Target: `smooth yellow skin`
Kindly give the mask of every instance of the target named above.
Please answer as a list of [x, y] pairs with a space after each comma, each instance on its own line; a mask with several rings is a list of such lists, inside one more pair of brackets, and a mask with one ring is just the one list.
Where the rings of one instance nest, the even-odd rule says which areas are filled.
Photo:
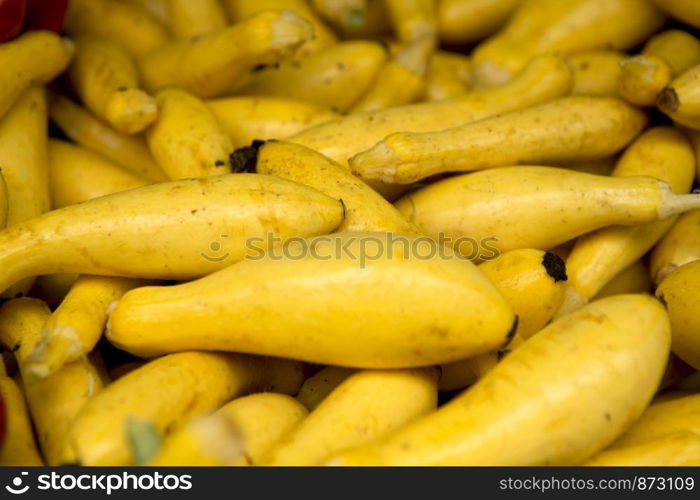
[[619, 151], [640, 133], [647, 123], [646, 114], [622, 101], [608, 97], [573, 96], [565, 97], [534, 107], [435, 132], [417, 133], [396, 132], [390, 135], [371, 148], [352, 157], [349, 161], [351, 169], [363, 179], [378, 180], [388, 183], [408, 184], [439, 173], [476, 170], [507, 165], [526, 164], [545, 164], [549, 162], [582, 161], [604, 158]]
[[437, 33], [437, 29], [436, 6], [437, 0], [383, 0], [388, 16], [391, 25], [396, 36], [400, 42], [408, 44], [425, 38], [434, 39]]
[[109, 306], [129, 290], [138, 286], [144, 286], [144, 282], [127, 278], [82, 275], [75, 282], [61, 304], [51, 315], [42, 329], [39, 341], [24, 363], [24, 372], [29, 376], [36, 378], [46, 378], [68, 363], [78, 360], [94, 349], [101, 336], [107, 320], [107, 311]]
[[272, 97], [252, 97], [242, 96], [208, 100], [207, 104], [217, 117], [221, 125], [228, 134], [235, 149], [249, 145], [254, 140], [283, 139], [298, 133], [314, 125], [338, 118], [338, 114], [326, 107], [291, 99]]
[[479, 268], [496, 286], [518, 317], [518, 326], [511, 340], [498, 351], [447, 364], [441, 365], [441, 375], [439, 387], [441, 391], [449, 391], [465, 387], [471, 384], [494, 368], [504, 355], [520, 345], [523, 341], [539, 331], [549, 322], [563, 301], [567, 277], [564, 262], [554, 254], [534, 249], [520, 249], [503, 253], [497, 259], [480, 263]]
[[361, 40], [344, 42], [332, 46], [302, 59], [284, 62], [277, 66], [272, 66], [255, 71], [242, 87], [236, 90], [235, 94], [257, 96], [272, 96], [298, 100], [330, 108], [343, 112], [348, 111], [370, 87], [387, 59], [387, 52], [378, 42]]
[[666, 114], [678, 123], [694, 130], [700, 130], [700, 63], [678, 75], [658, 96], [657, 101], [657, 106]]
[[549, 325], [510, 354], [472, 387], [430, 415], [375, 443], [343, 453], [328, 463], [342, 465], [432, 465], [527, 466], [576, 464], [602, 450], [637, 419], [651, 399], [661, 378], [669, 354], [670, 332], [668, 318], [661, 304], [651, 297], [643, 295], [624, 295], [598, 301]]
[[[491, 351], [502, 345], [514, 324], [514, 315], [495, 287], [474, 265], [428, 239], [383, 233], [358, 233], [346, 232], [300, 241], [286, 246], [287, 251], [244, 260], [199, 280], [172, 287], [147, 287], [128, 291], [110, 315], [107, 335], [111, 342], [128, 352], [148, 356], [195, 348], [284, 356], [316, 363], [363, 368], [388, 368], [422, 366], [448, 362]], [[341, 245], [347, 251], [335, 251], [336, 245]], [[433, 259], [421, 258], [432, 253]]]
[[698, 199], [697, 195], [674, 195], [666, 183], [649, 177], [616, 177], [600, 176], [552, 167], [526, 166], [496, 168], [449, 178], [410, 193], [395, 203], [397, 209], [427, 235], [437, 239], [442, 232], [454, 245], [461, 238], [468, 237], [479, 243], [480, 252], [474, 252], [474, 241], [460, 241], [458, 247], [463, 253], [477, 259], [492, 256], [493, 250], [507, 251], [522, 248], [549, 249], [581, 235], [606, 226], [620, 225], [627, 226], [659, 221], [683, 211], [697, 208]]
[[258, 250], [246, 248], [246, 241], [254, 236], [265, 242], [273, 234], [283, 240], [293, 236], [313, 236], [330, 232], [341, 224], [343, 217], [342, 203], [307, 187], [274, 177], [249, 174], [225, 175], [163, 183], [109, 195], [53, 211], [14, 226], [0, 233], [0, 290], [5, 288], [28, 276], [61, 272], [158, 279], [189, 279], [207, 274]]
[[659, 242], [651, 253], [650, 264], [650, 273], [655, 284], [657, 285], [674, 270], [686, 264], [700, 259], [700, 211], [696, 210], [687, 213], [680, 216], [672, 227]]
[[47, 115], [45, 91], [43, 87], [32, 87], [21, 96], [0, 123], [0, 168], [7, 188], [7, 225], [10, 226], [47, 211], [50, 206], [48, 180], [47, 139]]
[[159, 111], [158, 118], [148, 130], [146, 135], [151, 152], [162, 169], [171, 180], [226, 174], [231, 172], [229, 157], [234, 148], [230, 138], [214, 114], [203, 101], [186, 91], [176, 88], [166, 88], [156, 94]]
[[194, 420], [167, 437], [157, 455], [150, 461], [149, 466], [235, 466], [256, 465], [268, 450], [305, 418], [308, 413], [305, 407], [291, 397], [283, 394], [269, 393], [259, 393], [235, 399], [214, 413]]
[[167, 0], [167, 7], [169, 16], [168, 23], [170, 30], [174, 37], [182, 39], [186, 39], [207, 34], [225, 28], [228, 24], [228, 20], [222, 4], [219, 0], [198, 0], [194, 2], [190, 0]]
[[351, 375], [357, 371], [350, 368], [334, 366], [325, 367], [305, 381], [296, 397], [296, 399], [300, 402], [310, 411], [314, 410], [333, 390]]
[[693, 0], [652, 0], [652, 2], [669, 14], [685, 23], [700, 29], [700, 5]]
[[613, 278], [598, 292], [594, 298], [595, 300], [614, 295], [637, 293], [650, 293], [652, 289], [652, 284], [648, 269], [640, 259], [636, 262], [624, 269]]
[[349, 157], [371, 147], [388, 135], [399, 130], [418, 133], [439, 130], [483, 119], [497, 114], [526, 108], [567, 94], [571, 90], [572, 72], [565, 60], [556, 56], [546, 56], [537, 59], [519, 76], [510, 83], [502, 87], [471, 93], [461, 97], [440, 102], [420, 103], [371, 112], [355, 114], [312, 127], [289, 138], [289, 141], [301, 144], [318, 151], [339, 163], [346, 165]]
[[564, 2], [560, 0], [531, 0], [523, 3], [499, 33], [480, 44], [473, 52], [476, 78], [481, 85], [488, 86], [501, 84], [507, 81], [537, 55], [554, 52], [570, 54], [597, 49], [625, 50], [637, 45], [658, 29], [664, 23], [664, 15], [646, 0], [571, 0]]
[[43, 466], [44, 462], [38, 450], [33, 433], [32, 424], [26, 406], [24, 396], [20, 388], [14, 380], [5, 374], [3, 365], [2, 375], [0, 377], [0, 398], [4, 402], [5, 408], [6, 430], [4, 443], [0, 447], [0, 466], [6, 467], [13, 466]]
[[437, 12], [438, 32], [441, 40], [448, 43], [466, 43], [479, 41], [494, 33], [504, 25], [516, 9], [522, 2], [522, 0], [437, 0]]
[[131, 136], [118, 132], [97, 119], [84, 109], [64, 97], [56, 97], [51, 103], [49, 111], [50, 117], [69, 138], [82, 146], [103, 156], [118, 165], [153, 182], [161, 182], [166, 180], [166, 176], [153, 158], [144, 139], [136, 136]]
[[629, 467], [654, 466], [661, 467], [684, 466], [696, 466], [700, 464], [700, 436], [691, 432], [679, 432], [643, 443], [611, 450], [605, 450], [581, 465], [586, 466]]
[[577, 53], [570, 57], [570, 61], [574, 69], [574, 82], [571, 94], [576, 95], [603, 96], [618, 96], [618, 81], [621, 73], [620, 64], [627, 57], [619, 51], [599, 49]]
[[661, 58], [665, 60], [671, 69], [672, 73], [676, 75], [700, 63], [700, 40], [686, 31], [674, 29], [664, 31], [650, 38], [645, 45], [643, 53]]
[[308, 22], [289, 10], [263, 12], [223, 29], [195, 38], [170, 42], [138, 59], [138, 63], [144, 86], [150, 92], [169, 86], [178, 86], [200, 97], [207, 98], [223, 95], [231, 88], [247, 76], [254, 67], [263, 64], [274, 64], [294, 53], [301, 44], [312, 36], [312, 27]]
[[[50, 208], [48, 177], [47, 138], [47, 115], [45, 91], [43, 87], [31, 87], [19, 98], [0, 122], [0, 169], [6, 185], [7, 200], [6, 225], [12, 226], [45, 212]], [[33, 284], [33, 279], [28, 279], [5, 291], [2, 297], [9, 298], [26, 294]]]
[[[566, 314], [595, 296], [613, 278], [648, 252], [675, 223], [676, 218], [672, 217], [662, 221], [642, 225], [606, 227], [580, 237], [566, 261], [569, 278], [567, 297], [558, 314]], [[647, 176], [666, 181], [674, 192], [680, 194], [689, 193], [694, 180], [696, 168], [694, 150], [683, 134], [669, 127], [656, 127], [646, 131], [626, 150], [612, 173], [614, 177]]]
[[222, 416], [228, 420], [240, 434], [246, 459], [252, 466], [260, 463], [264, 456], [281, 438], [287, 434], [306, 418], [308, 411], [302, 404], [292, 397], [284, 394], [268, 393], [259, 393], [235, 399], [217, 411], [216, 415]]
[[135, 3], [116, 0], [72, 0], [67, 11], [64, 26], [65, 31], [69, 36], [94, 35], [113, 40], [118, 43], [134, 57], [138, 57], [147, 53], [168, 42], [169, 38], [166, 28], [162, 25], [144, 9]]
[[696, 369], [700, 369], [700, 339], [697, 334], [698, 330], [697, 307], [700, 302], [700, 297], [697, 292], [700, 287], [700, 262], [694, 261], [680, 267], [665, 277], [657, 287], [656, 295], [667, 304], [673, 330], [673, 352], [684, 361]]
[[428, 66], [426, 77], [425, 99], [429, 101], [439, 101], [460, 96], [469, 92], [472, 87], [472, 64], [470, 58], [461, 54], [444, 51], [437, 51], [431, 57]]
[[259, 0], [255, 1], [245, 0], [223, 0], [223, 3], [229, 15], [230, 19], [234, 22], [239, 22], [265, 10], [278, 9], [289, 9], [310, 22], [313, 29], [314, 36], [303, 44], [300, 48], [298, 54], [300, 56], [306, 56], [331, 46], [336, 43], [337, 39], [335, 35], [322, 20], [318, 17], [305, 0]]
[[5, 348], [20, 346], [15, 353], [21, 371], [26, 398], [42, 451], [48, 465], [57, 465], [62, 463], [62, 453], [66, 440], [66, 435], [76, 416], [86, 403], [102, 389], [103, 383], [96, 367], [88, 358], [67, 365], [50, 377], [40, 381], [33, 380], [24, 369], [26, 359], [39, 339], [42, 328], [50, 314], [48, 307], [42, 302], [35, 299], [21, 298], [8, 302], [0, 308], [0, 342]]
[[48, 143], [49, 173], [50, 196], [53, 208], [60, 208], [104, 195], [144, 186], [150, 184], [149, 180], [122, 168], [104, 157], [78, 145], [57, 139], [49, 138]]
[[675, 398], [663, 402], [655, 403], [648, 407], [634, 425], [611, 445], [609, 449], [616, 449], [650, 442], [656, 439], [669, 436], [679, 432], [691, 432], [695, 434], [700, 434], [700, 393], [687, 396]]
[[256, 169], [259, 174], [272, 175], [309, 186], [335, 199], [342, 200], [345, 211], [344, 219], [337, 231], [380, 231], [404, 234], [419, 234], [418, 228], [411, 223], [380, 195], [342, 166], [319, 153], [300, 145], [288, 142], [275, 142], [266, 142], [258, 151]]
[[70, 79], [78, 95], [87, 108], [98, 117], [104, 120], [117, 130], [126, 134], [134, 134], [142, 131], [155, 119], [158, 111], [155, 100], [139, 88], [139, 78], [136, 65], [129, 53], [116, 42], [108, 39], [87, 36], [78, 38], [75, 55], [69, 69]]
[[262, 461], [261, 465], [282, 466], [308, 466], [319, 465], [330, 456], [356, 446], [360, 446], [381, 438], [434, 411], [437, 405], [437, 371], [433, 368], [408, 370], [382, 371], [362, 371], [350, 376], [334, 390], [295, 428], [276, 445]]
[[52, 80], [67, 67], [74, 51], [74, 44], [70, 40], [61, 38], [53, 32], [43, 31], [29, 31], [14, 40], [3, 43], [0, 47], [0, 66], [6, 69], [0, 80], [0, 119], [4, 116], [13, 105], [30, 87], [43, 84]]
[[408, 104], [419, 100], [426, 88], [426, 81], [425, 77], [429, 58], [434, 48], [434, 41], [424, 38], [413, 43], [399, 52], [381, 68], [370, 86], [360, 100], [353, 105], [350, 112], [357, 112], [370, 111]]
[[237, 429], [223, 416], [216, 414], [211, 414], [196, 418], [167, 437], [156, 454], [148, 463], [148, 467], [221, 467], [241, 465], [245, 465], [245, 457], [240, 435]]
[[247, 393], [268, 390], [286, 393], [295, 393], [301, 384], [303, 377], [300, 364], [290, 361], [233, 354], [185, 352], [159, 358], [125, 375], [110, 385], [84, 407], [68, 434], [69, 451], [73, 453], [78, 463], [93, 466], [133, 466], [133, 459], [128, 443], [126, 432], [129, 419], [148, 421], [164, 436], [193, 416], [216, 409], [233, 398]]
[[672, 70], [665, 60], [655, 56], [644, 54], [627, 59], [621, 63], [621, 73], [618, 85], [619, 94], [627, 101], [637, 106], [653, 106], [656, 102], [658, 94], [672, 81]]
[[518, 325], [516, 335], [527, 339], [543, 328], [548, 323], [563, 300], [567, 277], [567, 272], [563, 261], [554, 255], [536, 249], [519, 249], [504, 253], [495, 260], [487, 261], [479, 265], [479, 269], [486, 274], [497, 287], [518, 317]]

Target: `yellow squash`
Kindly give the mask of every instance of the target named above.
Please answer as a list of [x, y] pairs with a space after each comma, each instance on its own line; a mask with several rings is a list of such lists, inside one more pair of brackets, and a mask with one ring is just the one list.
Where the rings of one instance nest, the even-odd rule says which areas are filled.
[[0, 356], [0, 398], [3, 402], [5, 423], [5, 441], [0, 447], [0, 466], [7, 467], [13, 466], [17, 467], [40, 466], [44, 465], [42, 458], [37, 448], [32, 428], [32, 424], [27, 410], [24, 395], [15, 380], [7, 375], [4, 364]]
[[69, 36], [86, 35], [94, 35], [113, 40], [121, 45], [133, 56], [138, 57], [166, 43], [169, 37], [166, 29], [142, 7], [135, 3], [118, 0], [71, 0], [63, 28]]
[[49, 138], [48, 145], [49, 173], [49, 180], [52, 208], [60, 208], [104, 195], [144, 186], [152, 183], [147, 179], [124, 169], [102, 156], [78, 145], [57, 139]]
[[444, 51], [436, 51], [431, 57], [428, 66], [426, 77], [426, 83], [425, 96], [428, 101], [439, 101], [456, 97], [466, 94], [472, 89], [472, 64], [470, 58], [461, 54]]
[[54, 33], [46, 31], [30, 31], [12, 41], [3, 43], [0, 47], [0, 67], [6, 68], [0, 78], [0, 118], [4, 115], [21, 95], [32, 86], [39, 85], [49, 82], [65, 69], [69, 62], [74, 50], [74, 44], [67, 39], [63, 39]]
[[370, 149], [353, 156], [349, 161], [352, 170], [363, 179], [380, 180], [387, 183], [408, 184], [440, 173], [477, 170], [499, 166], [521, 164], [545, 164], [550, 162], [581, 161], [605, 158], [619, 151], [640, 133], [648, 121], [644, 113], [618, 99], [605, 97], [574, 96], [562, 98], [549, 103], [440, 131], [421, 133], [398, 132], [390, 135]]
[[[627, 227], [621, 226], [606, 227], [585, 235], [578, 239], [566, 261], [569, 278], [567, 296], [558, 314], [567, 314], [592, 298], [614, 277], [649, 251], [673, 225], [677, 218], [673, 217], [663, 221]], [[696, 169], [694, 152], [690, 143], [680, 132], [668, 127], [656, 127], [646, 131], [628, 148], [613, 171], [612, 176], [649, 176], [666, 181], [674, 192], [680, 194], [689, 192], [693, 183]]]
[[634, 422], [649, 403], [661, 378], [669, 354], [670, 330], [667, 316], [661, 304], [651, 297], [642, 295], [624, 295], [598, 301], [551, 324], [513, 352], [473, 386], [435, 412], [387, 437], [339, 455], [328, 463], [339, 465], [452, 465], [507, 466], [566, 465], [579, 463], [603, 449]]
[[333, 198], [342, 200], [345, 209], [343, 223], [339, 226], [338, 231], [383, 231], [404, 234], [418, 234], [419, 230], [380, 195], [346, 169], [323, 155], [303, 146], [294, 143], [273, 141], [264, 143], [257, 149], [245, 148], [233, 156], [234, 164], [239, 157], [241, 164], [246, 158], [258, 174], [272, 175], [309, 186]]
[[696, 466], [700, 465], [700, 436], [691, 432], [680, 432], [634, 445], [603, 451], [581, 465], [588, 466], [623, 467], [647, 467]]
[[615, 96], [618, 92], [618, 82], [621, 72], [620, 63], [625, 60], [625, 54], [612, 50], [592, 50], [578, 53], [571, 56], [570, 61], [574, 69], [574, 82], [571, 94], [576, 95], [603, 96]]
[[214, 410], [233, 398], [247, 393], [268, 390], [286, 393], [295, 393], [301, 384], [303, 376], [299, 364], [291, 361], [261, 358], [237, 354], [187, 352], [159, 358], [125, 375], [108, 386], [85, 406], [68, 433], [68, 453], [73, 454], [78, 464], [94, 466], [132, 466], [134, 461], [128, 442], [129, 421], [150, 423], [160, 435], [165, 436], [191, 417]]
[[79, 360], [94, 349], [102, 334], [107, 318], [107, 309], [129, 289], [145, 285], [142, 281], [124, 278], [83, 275], [76, 280], [65, 298], [44, 324], [37, 342], [23, 363], [24, 373], [34, 378], [46, 378], [68, 363]]
[[678, 75], [658, 96], [657, 101], [657, 106], [666, 114], [676, 122], [693, 130], [700, 130], [700, 63]]
[[647, 0], [530, 0], [522, 3], [507, 25], [498, 33], [480, 44], [474, 51], [475, 70], [477, 81], [483, 85], [498, 85], [507, 81], [535, 56], [546, 53], [559, 52], [570, 54], [595, 49], [610, 49], [623, 50], [634, 47], [656, 31], [664, 23], [664, 16]]
[[58, 465], [70, 458], [63, 455], [67, 432], [79, 412], [91, 398], [100, 392], [103, 386], [103, 381], [95, 363], [88, 357], [65, 366], [51, 376], [41, 380], [36, 380], [24, 369], [26, 360], [40, 338], [41, 330], [49, 316], [49, 310], [43, 302], [28, 298], [10, 300], [0, 308], [0, 343], [6, 348], [16, 348], [15, 355], [19, 364], [25, 394], [41, 448], [48, 465]]
[[225, 94], [230, 88], [247, 76], [252, 69], [261, 64], [273, 64], [294, 53], [301, 44], [312, 36], [312, 29], [309, 23], [289, 10], [276, 11], [265, 11], [223, 29], [193, 39], [172, 41], [140, 57], [138, 63], [145, 88], [151, 93], [166, 86], [178, 86], [200, 97], [208, 98]]
[[51, 104], [49, 112], [51, 118], [65, 134], [69, 138], [82, 146], [103, 156], [118, 165], [153, 182], [160, 182], [166, 180], [166, 176], [153, 158], [144, 139], [137, 136], [131, 136], [118, 132], [94, 117], [84, 109], [64, 97], [56, 97]]
[[222, 0], [232, 22], [239, 22], [265, 10], [288, 9], [308, 21], [313, 29], [313, 37], [306, 41], [300, 48], [298, 52], [298, 56], [306, 56], [333, 45], [337, 40], [335, 35], [309, 6], [307, 0]]
[[434, 41], [424, 38], [412, 43], [405, 48], [400, 50], [380, 69], [373, 82], [361, 99], [353, 105], [350, 111], [352, 113], [377, 110], [408, 104], [419, 100], [426, 87], [426, 73], [429, 59], [434, 49]]
[[203, 101], [183, 90], [175, 88], [166, 88], [155, 94], [159, 109], [159, 116], [147, 132], [148, 143], [153, 156], [169, 178], [173, 180], [231, 173], [229, 155], [234, 151], [230, 138], [214, 114]]
[[242, 96], [208, 100], [207, 104], [217, 117], [221, 125], [228, 134], [235, 149], [249, 145], [254, 140], [284, 139], [289, 136], [299, 133], [308, 128], [321, 123], [338, 118], [338, 114], [326, 107], [291, 99], [272, 97], [250, 97]]
[[697, 318], [697, 308], [700, 303], [700, 262], [694, 261], [680, 267], [666, 276], [657, 287], [656, 294], [659, 299], [666, 304], [671, 320], [673, 339], [672, 349], [674, 353], [687, 363], [696, 369], [700, 369], [700, 338], [697, 333], [700, 323]]
[[129, 54], [116, 42], [95, 37], [80, 37], [77, 42], [76, 52], [69, 70], [71, 81], [78, 95], [89, 110], [119, 131], [128, 134], [138, 133], [146, 128], [156, 117], [158, 111], [155, 100], [139, 88], [139, 77], [135, 63]]
[[659, 242], [651, 253], [650, 264], [650, 271], [654, 284], [658, 285], [669, 273], [686, 264], [700, 259], [700, 210], [696, 210], [681, 215], [672, 227]]
[[441, 40], [448, 43], [466, 43], [479, 41], [494, 33], [504, 25], [523, 0], [438, 0], [437, 5], [437, 14], [438, 32]]
[[228, 20], [222, 4], [219, 0], [198, 0], [194, 2], [190, 0], [166, 0], [168, 13], [168, 25], [172, 34], [177, 38], [186, 39], [204, 35], [225, 28], [228, 24]]
[[427, 235], [437, 239], [447, 240], [465, 255], [475, 260], [492, 259], [494, 252], [526, 248], [550, 249], [581, 235], [602, 227], [619, 225], [628, 226], [659, 221], [700, 206], [700, 195], [675, 195], [666, 182], [649, 177], [612, 177], [595, 175], [552, 167], [528, 166], [512, 166], [495, 168], [442, 180], [410, 193], [395, 203], [397, 209]]
[[546, 56], [537, 59], [510, 83], [502, 87], [469, 94], [442, 102], [421, 103], [371, 112], [355, 114], [312, 127], [287, 139], [320, 152], [339, 163], [346, 165], [350, 157], [371, 147], [388, 135], [399, 130], [418, 133], [440, 130], [483, 119], [495, 115], [529, 107], [567, 94], [571, 90], [572, 72], [564, 58], [553, 56]]
[[356, 371], [355, 369], [335, 366], [328, 366], [323, 368], [315, 374], [307, 379], [305, 381], [296, 397], [309, 411], [314, 409], [341, 383]]
[[610, 449], [617, 449], [651, 442], [656, 439], [670, 436], [679, 432], [691, 432], [695, 434], [700, 434], [700, 394], [694, 394], [675, 398], [665, 401], [652, 404], [641, 416], [632, 427], [611, 445]]
[[388, 368], [422, 366], [452, 361], [494, 350], [503, 344], [514, 326], [514, 315], [495, 287], [474, 265], [432, 240], [388, 233], [343, 233], [303, 240], [298, 239], [263, 254], [262, 239], [259, 253], [197, 281], [171, 287], [146, 287], [127, 292], [110, 315], [107, 335], [112, 343], [129, 352], [147, 356], [190, 349], [220, 350], [282, 356], [325, 364], [371, 368]]
[[221, 268], [255, 250], [248, 246], [249, 238], [258, 238], [262, 241], [272, 240], [274, 236], [283, 240], [293, 236], [313, 236], [330, 232], [340, 225], [343, 219], [342, 203], [305, 186], [274, 177], [250, 174], [230, 174], [197, 179], [190, 179], [158, 184], [113, 194], [56, 210], [15, 225], [0, 233], [0, 289], [4, 289], [28, 276], [58, 272], [73, 272], [114, 276], [172, 279], [186, 279], [200, 276]]
[[382, 371], [362, 371], [350, 376], [334, 389], [304, 420], [281, 439], [261, 461], [261, 465], [284, 466], [308, 466], [319, 465], [330, 456], [352, 447], [366, 444], [381, 438], [434, 411], [437, 404], [437, 371], [431, 368], [408, 370]]
[[235, 89], [235, 94], [257, 96], [272, 96], [298, 100], [344, 112], [348, 111], [370, 87], [380, 71], [387, 58], [386, 50], [377, 42], [363, 40], [343, 42], [332, 46], [302, 59], [289, 61], [256, 70], [241, 88]]

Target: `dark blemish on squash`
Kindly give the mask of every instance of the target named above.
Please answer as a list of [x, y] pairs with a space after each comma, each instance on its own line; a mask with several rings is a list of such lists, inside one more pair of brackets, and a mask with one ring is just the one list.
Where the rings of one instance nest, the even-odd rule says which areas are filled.
[[198, 209], [192, 209], [191, 212], [192, 215], [196, 214], [198, 211]]
[[116, 89], [119, 92], [124, 92], [128, 90], [128, 87], [124, 86], [121, 86]]
[[238, 173], [248, 172], [251, 173], [255, 173], [256, 171], [259, 149], [264, 145], [266, 141], [254, 140], [251, 145], [236, 149], [229, 157], [229, 161], [232, 168], [233, 172]]
[[610, 413], [605, 411], [604, 416], [607, 421], [611, 421], [612, 419], [612, 417]]
[[225, 162], [222, 160], [218, 160], [215, 162], [215, 166], [220, 167], [225, 165]]
[[550, 252], [546, 252], [542, 260], [542, 264], [549, 276], [553, 278], [555, 283], [561, 281], [567, 281], [568, 277], [566, 273], [566, 265], [562, 258], [555, 254]]
[[503, 344], [501, 349], [503, 349], [507, 347], [513, 339], [515, 336], [517, 329], [519, 321], [519, 318], [516, 314], [511, 328], [509, 332], [507, 333], [506, 338]]
[[658, 107], [665, 111], [671, 112], [672, 113], [677, 111], [680, 105], [680, 101], [677, 93], [672, 87], [667, 87], [658, 95], [657, 99], [657, 103]]
[[655, 297], [664, 307], [666, 309], [668, 309], [668, 305], [666, 301], [665, 297], [663, 293], [661, 293], [661, 294]]

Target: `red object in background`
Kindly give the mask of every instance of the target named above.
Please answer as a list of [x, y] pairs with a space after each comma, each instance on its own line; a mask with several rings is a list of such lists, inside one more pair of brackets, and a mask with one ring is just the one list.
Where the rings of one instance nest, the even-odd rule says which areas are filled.
[[25, 0], [27, 5], [26, 10], [26, 19], [24, 27], [24, 31], [33, 30], [48, 30], [60, 33], [62, 29], [63, 23], [68, 5], [68, 0]]
[[25, 0], [0, 0], [0, 43], [10, 40], [19, 34], [23, 26], [25, 19], [27, 5]]

